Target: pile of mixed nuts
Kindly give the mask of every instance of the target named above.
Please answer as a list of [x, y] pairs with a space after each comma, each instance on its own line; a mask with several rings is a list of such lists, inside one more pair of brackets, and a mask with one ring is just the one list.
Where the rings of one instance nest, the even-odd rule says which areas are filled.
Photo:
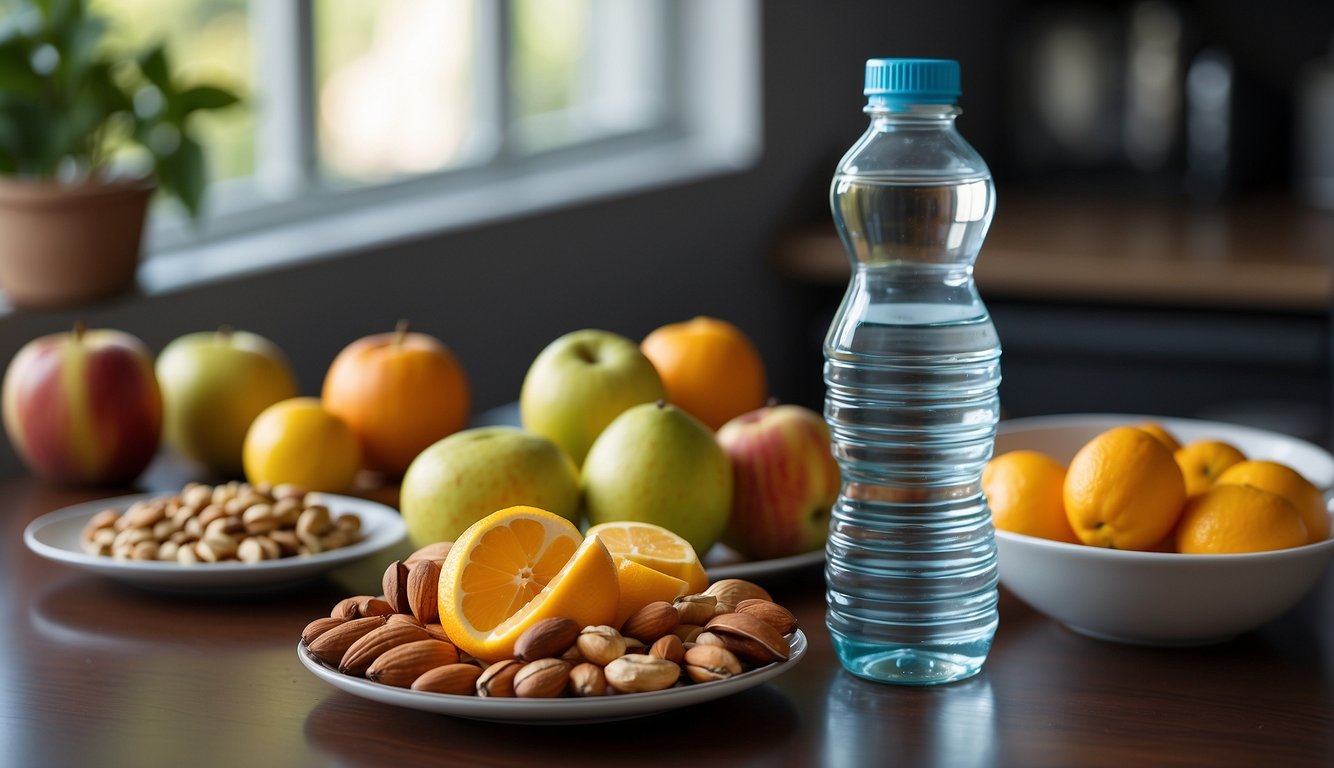
[[436, 544], [390, 565], [383, 578], [384, 597], [359, 596], [342, 599], [327, 617], [314, 620], [303, 630], [301, 642], [312, 657], [344, 674], [417, 691], [489, 697], [547, 698], [645, 692], [727, 679], [746, 670], [789, 659], [790, 645], [785, 636], [795, 631], [798, 623], [791, 612], [776, 603], [761, 586], [737, 578], [716, 581], [702, 593], [649, 604], [628, 618], [622, 626], [581, 626], [568, 618], [549, 618], [536, 622], [516, 640], [514, 657], [488, 664], [468, 656], [451, 643], [439, 623], [436, 596], [440, 571], [449, 544]]
[[213, 486], [200, 483], [187, 483], [180, 493], [136, 501], [123, 511], [112, 508], [101, 510], [86, 523], [81, 533], [82, 548], [89, 554], [111, 556], [118, 559], [171, 561], [184, 564], [229, 561], [257, 562], [336, 549], [361, 541], [361, 518], [348, 512], [335, 517], [318, 497], [292, 485], [252, 485], [235, 481]]

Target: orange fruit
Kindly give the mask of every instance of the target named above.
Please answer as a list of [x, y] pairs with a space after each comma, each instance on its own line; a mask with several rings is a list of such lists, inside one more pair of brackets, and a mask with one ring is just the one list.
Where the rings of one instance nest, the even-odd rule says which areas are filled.
[[983, 470], [981, 483], [997, 529], [1071, 543], [1079, 543], [1066, 515], [1063, 498], [1063, 487], [1067, 469], [1062, 464], [1047, 454], [1031, 450], [1017, 450], [1007, 452], [990, 460]]
[[323, 407], [318, 398], [298, 397], [280, 401], [260, 412], [248, 428], [242, 447], [242, 461], [246, 478], [252, 484], [266, 483], [272, 485], [290, 483], [309, 491], [342, 492], [351, 489], [361, 466], [361, 449], [356, 437], [346, 423]]
[[1307, 530], [1297, 509], [1282, 496], [1247, 485], [1225, 484], [1217, 485], [1188, 501], [1176, 532], [1176, 544], [1178, 552], [1190, 554], [1211, 554], [1267, 551], [1299, 546], [1308, 542]]
[[517, 506], [496, 511], [473, 524], [453, 543], [443, 565], [439, 583], [440, 622], [448, 637], [462, 650], [479, 659], [492, 662], [512, 657], [515, 640], [532, 624], [549, 617], [566, 617], [582, 626], [608, 624], [615, 619], [619, 597], [617, 570], [610, 554], [597, 536], [583, 537], [571, 521], [540, 508]]
[[1294, 469], [1278, 462], [1262, 460], [1250, 460], [1236, 463], [1222, 472], [1215, 481], [1215, 485], [1226, 484], [1237, 484], [1249, 486], [1280, 495], [1286, 499], [1297, 509], [1307, 529], [1309, 544], [1329, 538], [1331, 530], [1331, 521], [1322, 492]]
[[619, 596], [617, 614], [612, 626], [619, 627], [633, 614], [650, 603], [660, 601], [671, 603], [677, 598], [690, 593], [687, 583], [681, 579], [665, 574], [627, 558], [614, 558], [617, 568]]
[[1193, 496], [1203, 492], [1212, 486], [1218, 476], [1229, 467], [1246, 459], [1245, 455], [1233, 445], [1222, 441], [1212, 440], [1197, 440], [1186, 445], [1174, 452], [1174, 459], [1180, 468], [1186, 483], [1187, 496]]
[[1180, 469], [1165, 445], [1146, 431], [1124, 425], [1105, 431], [1081, 447], [1069, 464], [1063, 489], [1063, 497], [1070, 526], [1083, 544], [1120, 549], [1141, 550], [1153, 547], [1166, 537], [1176, 523], [1186, 497], [1184, 480]]
[[696, 552], [687, 540], [668, 529], [654, 524], [634, 521], [613, 521], [591, 526], [586, 535], [600, 538], [614, 558], [630, 560], [686, 582], [690, 594], [703, 592], [710, 582]]
[[1159, 440], [1170, 450], [1174, 452], [1179, 449], [1181, 445], [1177, 438], [1164, 426], [1157, 422], [1149, 421], [1134, 425], [1138, 428], [1149, 433]]
[[732, 418], [764, 406], [767, 398], [767, 384], [763, 362], [756, 347], [739, 328], [723, 320], [701, 316], [688, 321], [666, 325], [651, 332], [640, 344], [641, 351], [653, 364], [662, 380], [668, 401], [682, 408], [715, 431]]
[[323, 382], [322, 399], [327, 409], [344, 420], [361, 441], [366, 467], [400, 477], [420, 451], [466, 426], [470, 409], [470, 390], [466, 375], [451, 350], [433, 336], [409, 331], [405, 321], [393, 332], [368, 336], [348, 344], [333, 360]]

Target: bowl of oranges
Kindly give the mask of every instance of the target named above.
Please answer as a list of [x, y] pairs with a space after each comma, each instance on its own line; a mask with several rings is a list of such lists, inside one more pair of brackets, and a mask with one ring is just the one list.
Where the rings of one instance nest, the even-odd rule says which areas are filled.
[[1022, 601], [1079, 633], [1106, 640], [1145, 645], [1199, 645], [1220, 642], [1260, 626], [1293, 608], [1319, 581], [1334, 554], [1328, 491], [1334, 484], [1334, 455], [1311, 443], [1274, 432], [1224, 423], [1150, 416], [1093, 414], [1034, 417], [1001, 422], [993, 456], [983, 473], [983, 487], [995, 521], [1001, 584]]

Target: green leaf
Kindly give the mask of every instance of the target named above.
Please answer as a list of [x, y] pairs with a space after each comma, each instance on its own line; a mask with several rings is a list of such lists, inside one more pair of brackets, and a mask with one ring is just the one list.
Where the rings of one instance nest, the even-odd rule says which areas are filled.
[[170, 71], [164, 46], [160, 44], [153, 47], [139, 58], [138, 65], [145, 77], [162, 91], [164, 95], [174, 93], [171, 82]]
[[211, 110], [220, 109], [234, 105], [240, 101], [239, 97], [230, 91], [219, 87], [211, 86], [193, 86], [176, 95], [174, 109], [182, 118], [192, 112], [199, 110]]
[[178, 199], [192, 219], [197, 219], [201, 208], [206, 179], [203, 148], [194, 140], [186, 136], [181, 136], [179, 145], [174, 153], [156, 158], [155, 168], [159, 184], [164, 192]]

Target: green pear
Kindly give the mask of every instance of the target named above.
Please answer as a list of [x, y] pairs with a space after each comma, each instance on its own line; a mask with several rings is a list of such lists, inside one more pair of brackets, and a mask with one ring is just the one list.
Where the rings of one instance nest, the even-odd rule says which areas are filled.
[[709, 428], [685, 411], [661, 401], [633, 406], [616, 417], [594, 441], [583, 464], [582, 477], [585, 511], [591, 525], [615, 521], [635, 521], [661, 525], [686, 539], [701, 557], [718, 541], [726, 528], [731, 510], [733, 486], [732, 464]]
[[577, 471], [571, 459], [550, 440], [510, 426], [490, 426], [459, 431], [429, 446], [409, 464], [400, 489], [400, 509], [412, 543], [417, 547], [440, 541], [453, 541], [472, 523], [498, 510], [517, 505], [537, 507], [577, 522], [580, 494]]

